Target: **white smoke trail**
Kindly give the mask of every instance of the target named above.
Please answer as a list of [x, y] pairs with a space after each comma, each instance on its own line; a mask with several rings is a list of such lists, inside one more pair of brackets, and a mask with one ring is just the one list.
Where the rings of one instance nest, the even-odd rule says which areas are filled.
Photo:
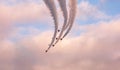
[[75, 19], [77, 6], [77, 0], [70, 0], [70, 4], [69, 7], [70, 5], [70, 10], [68, 23], [65, 28], [67, 28], [69, 26], [68, 30], [66, 32], [63, 36], [62, 39], [69, 33], [73, 25]]
[[66, 0], [58, 0], [60, 6], [63, 13], [64, 19], [64, 23], [61, 31], [58, 37], [56, 43], [55, 41], [55, 45], [58, 41], [59, 43], [59, 39], [60, 40], [63, 33], [66, 25], [67, 23], [68, 16], [68, 12], [66, 6]]
[[47, 50], [45, 51], [47, 52], [53, 44], [56, 38], [58, 29], [58, 23], [57, 14], [56, 7], [54, 1], [55, 0], [44, 0], [45, 3], [49, 9], [52, 16], [54, 20], [55, 28], [54, 34], [51, 42]]

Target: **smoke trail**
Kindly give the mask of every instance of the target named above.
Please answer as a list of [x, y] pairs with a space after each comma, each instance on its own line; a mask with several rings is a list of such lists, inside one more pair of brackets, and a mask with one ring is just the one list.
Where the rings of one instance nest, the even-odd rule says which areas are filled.
[[60, 39], [65, 29], [65, 27], [67, 23], [68, 16], [68, 12], [66, 6], [66, 0], [58, 0], [59, 3], [62, 11], [63, 13], [64, 18], [64, 22], [61, 32], [58, 37], [56, 43], [55, 41], [55, 45]]
[[55, 0], [44, 0], [45, 3], [49, 9], [52, 16], [54, 20], [55, 28], [53, 37], [51, 42], [47, 50], [45, 51], [47, 52], [53, 44], [55, 39], [56, 39], [56, 37], [58, 29], [58, 23], [57, 16], [56, 7], [54, 1]]
[[70, 0], [70, 4], [69, 7], [70, 5], [70, 10], [68, 23], [65, 28], [67, 28], [67, 26], [69, 26], [68, 30], [66, 32], [63, 36], [62, 39], [69, 33], [73, 25], [75, 19], [76, 13], [77, 4], [77, 0]]

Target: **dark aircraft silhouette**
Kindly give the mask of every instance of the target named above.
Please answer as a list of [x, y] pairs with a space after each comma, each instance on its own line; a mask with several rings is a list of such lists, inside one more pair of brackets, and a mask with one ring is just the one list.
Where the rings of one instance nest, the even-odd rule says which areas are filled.
[[57, 37], [56, 40], [58, 39]]
[[57, 31], [60, 32], [60, 30]]
[[48, 51], [49, 50], [44, 51], [47, 53]]

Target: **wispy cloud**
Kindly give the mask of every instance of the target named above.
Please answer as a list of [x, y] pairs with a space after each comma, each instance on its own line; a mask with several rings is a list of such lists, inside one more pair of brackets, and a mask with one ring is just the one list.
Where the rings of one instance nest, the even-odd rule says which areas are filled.
[[109, 19], [111, 17], [105, 14], [105, 13], [98, 9], [98, 7], [89, 3], [89, 1], [83, 1], [77, 6], [79, 6], [78, 9], [78, 15], [79, 19], [87, 20], [88, 19]]

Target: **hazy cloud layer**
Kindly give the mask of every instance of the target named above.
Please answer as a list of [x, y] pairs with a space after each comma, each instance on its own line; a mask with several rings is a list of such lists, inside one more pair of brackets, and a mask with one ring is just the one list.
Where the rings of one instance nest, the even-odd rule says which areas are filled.
[[[119, 70], [120, 60], [120, 51], [119, 53], [120, 46], [120, 42], [119, 44], [120, 38], [120, 27], [119, 29], [120, 23], [120, 18], [116, 19], [114, 19], [110, 21], [106, 22], [101, 22], [97, 24], [84, 26], [84, 28], [86, 31], [79, 36], [77, 37], [67, 38], [62, 42], [54, 48], [51, 49], [48, 53], [44, 53], [44, 51], [47, 47], [49, 45], [45, 44], [48, 43], [50, 38], [50, 37], [47, 36], [48, 34], [51, 35], [51, 32], [44, 32], [37, 35], [28, 37], [14, 44], [6, 41], [5, 40], [3, 44], [2, 42], [3, 49], [0, 49], [0, 57], [3, 57], [0, 59], [0, 63], [2, 70], [15, 70], [37, 70], [41, 69], [48, 70], [75, 70], [81, 70], [79, 69], [86, 70], [115, 70]], [[8, 66], [7, 69], [6, 68], [5, 66]]]

